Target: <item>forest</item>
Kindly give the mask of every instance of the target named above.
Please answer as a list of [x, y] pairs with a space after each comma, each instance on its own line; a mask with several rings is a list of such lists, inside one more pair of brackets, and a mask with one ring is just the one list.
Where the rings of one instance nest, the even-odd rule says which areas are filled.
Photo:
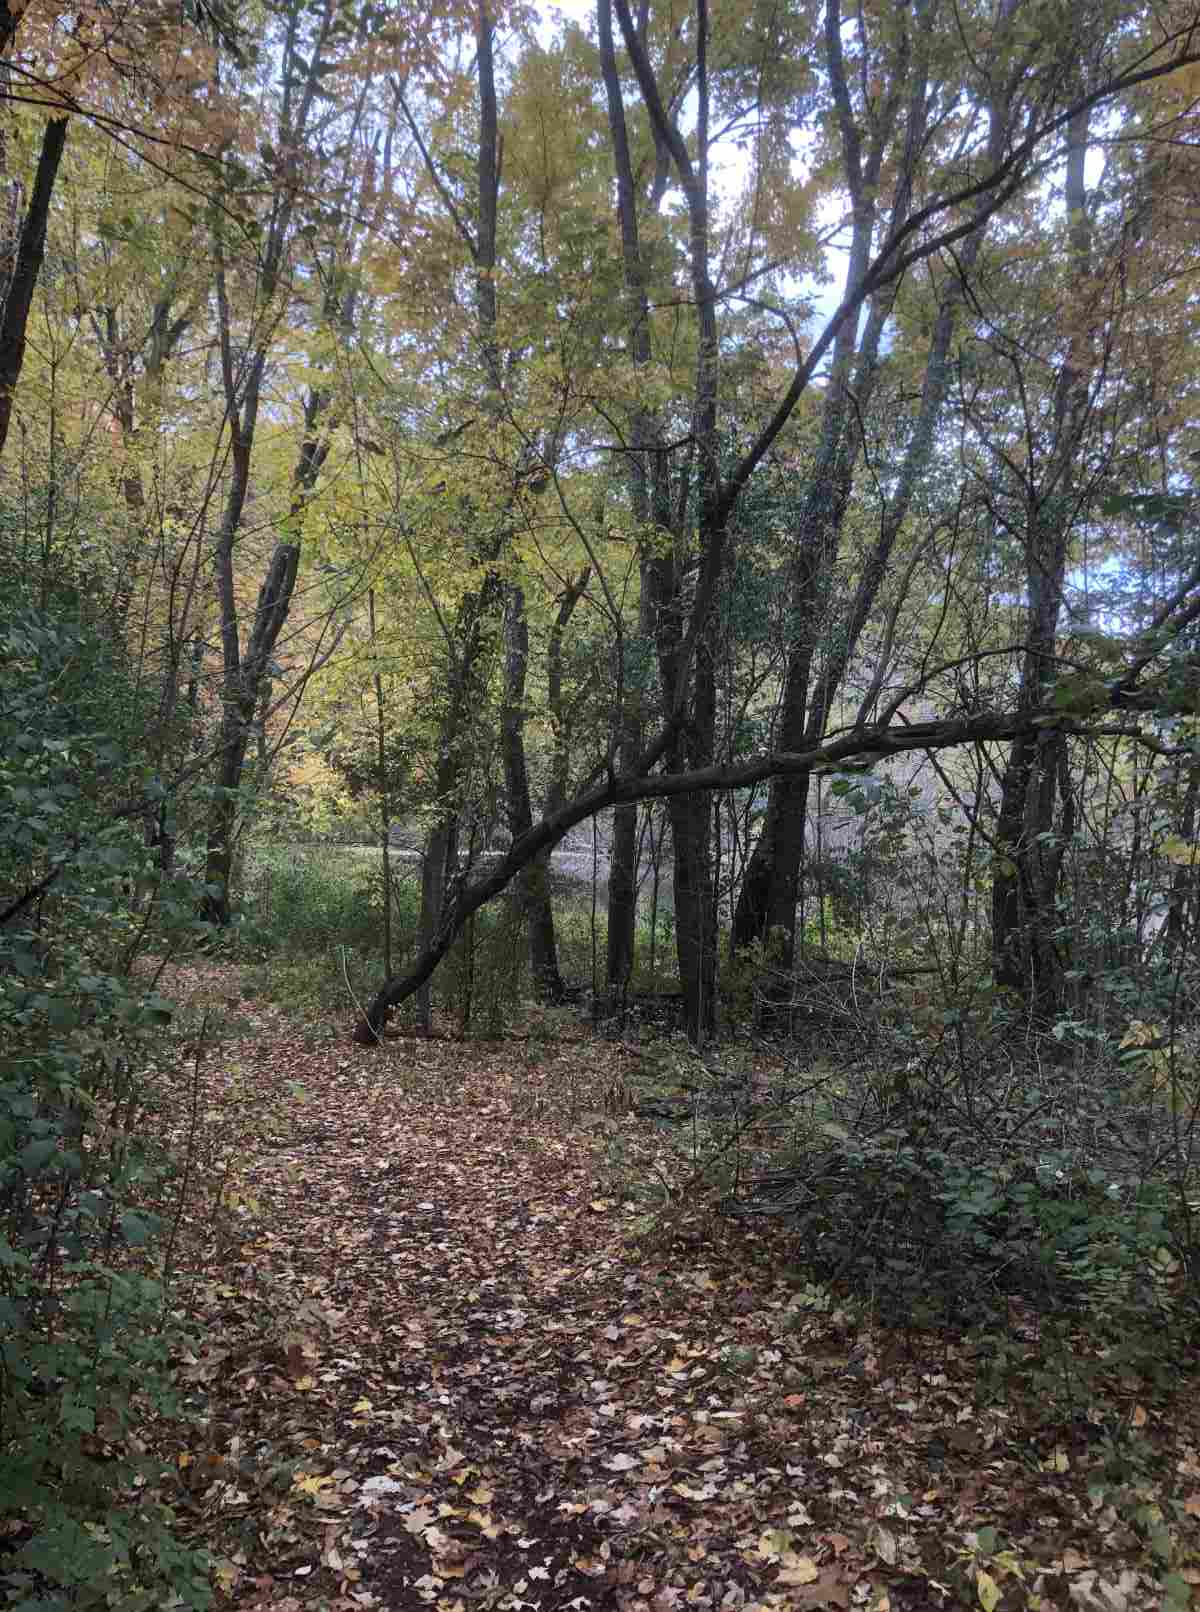
[[1183, 1612], [1200, 1586], [1200, 303], [1200, 14], [1194, 0], [577, 0], [88, 0], [69, 10], [0, 4], [0, 1608], [467, 1608], [1054, 1608]]

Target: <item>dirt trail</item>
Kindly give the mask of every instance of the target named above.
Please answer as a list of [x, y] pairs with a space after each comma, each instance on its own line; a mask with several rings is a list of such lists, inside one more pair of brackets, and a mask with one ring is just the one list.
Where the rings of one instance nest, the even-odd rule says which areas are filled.
[[646, 1240], [646, 1207], [625, 1190], [672, 1168], [652, 1127], [602, 1112], [623, 1055], [609, 1043], [389, 1042], [381, 1052], [310, 1042], [266, 1012], [252, 1040], [225, 1042], [204, 1070], [212, 1149], [230, 1160], [222, 1209], [200, 1206], [186, 1227], [192, 1270], [180, 1279], [204, 1325], [204, 1346], [184, 1377], [208, 1425], [181, 1454], [188, 1532], [212, 1543], [227, 1604], [245, 1608], [613, 1608], [657, 1612], [672, 1608], [937, 1607], [991, 1605], [1131, 1609], [1161, 1604], [1163, 1567], [1122, 1506], [1090, 1497], [1102, 1450], [1093, 1428], [1137, 1420], [1145, 1485], [1170, 1523], [1174, 1571], [1191, 1575], [1197, 1564], [1200, 1476], [1195, 1395], [1156, 1404], [1146, 1385], [1118, 1378], [1092, 1421], [1057, 1417], [1042, 1397], [982, 1393], [977, 1352], [960, 1342], [892, 1337], [839, 1308], [812, 1314], [799, 1303], [785, 1234], [681, 1212]]

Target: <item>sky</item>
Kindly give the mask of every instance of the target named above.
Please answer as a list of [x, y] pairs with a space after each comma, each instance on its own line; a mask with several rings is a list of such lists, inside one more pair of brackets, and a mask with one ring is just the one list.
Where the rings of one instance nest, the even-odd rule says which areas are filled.
[[[840, 304], [845, 288], [847, 253], [836, 245], [826, 248], [825, 261], [832, 280], [820, 285], [807, 276], [791, 288], [796, 296], [808, 296], [811, 300], [812, 310], [807, 323], [807, 333], [810, 339], [818, 336]], [[542, 7], [543, 21], [542, 38], [547, 45], [554, 39], [558, 19], [575, 21], [590, 30], [595, 17], [595, 0], [560, 0], [559, 4]], [[731, 145], [724, 150], [715, 166], [715, 189], [732, 193], [739, 189], [746, 176], [747, 162], [743, 154]], [[1097, 145], [1089, 151], [1087, 163], [1087, 182], [1090, 187], [1098, 180], [1104, 161], [1103, 150]], [[827, 229], [836, 224], [842, 207], [835, 198], [825, 205], [824, 214], [819, 219], [820, 226]]]
[[[808, 276], [795, 282], [792, 291], [798, 297], [807, 295], [811, 299], [812, 313], [800, 326], [811, 339], [819, 335], [840, 304], [845, 287], [846, 253], [836, 246], [826, 250], [826, 264], [833, 281], [820, 285]], [[595, 0], [561, 0], [558, 4], [541, 7], [542, 26], [539, 32], [543, 43], [548, 46], [555, 38], [559, 19], [577, 22], [590, 32], [594, 32]], [[714, 189], [719, 193], [734, 194], [739, 190], [746, 177], [748, 166], [746, 156], [731, 143], [720, 151], [713, 164]], [[827, 216], [821, 220], [822, 227], [831, 227], [837, 220], [840, 205], [832, 201], [827, 208]]]

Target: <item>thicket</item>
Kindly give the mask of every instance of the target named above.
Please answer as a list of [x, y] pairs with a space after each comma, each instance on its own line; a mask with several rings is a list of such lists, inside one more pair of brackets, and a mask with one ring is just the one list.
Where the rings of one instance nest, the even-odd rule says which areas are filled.
[[159, 719], [153, 687], [131, 661], [112, 604], [114, 579], [98, 543], [81, 564], [77, 533], [66, 532], [61, 549], [5, 509], [0, 534], [0, 1489], [9, 1521], [0, 1540], [0, 1595], [18, 1608], [207, 1606], [211, 1597], [205, 1555], [178, 1540], [164, 1475], [141, 1438], [146, 1427], [185, 1415], [173, 1369], [188, 1335], [171, 1305], [164, 1236], [178, 1183], [175, 1165], [158, 1142], [148, 1061], [159, 1052], [171, 1007], [156, 991], [152, 961], [196, 940], [199, 886], [183, 856], [168, 875], [150, 831], [174, 826], [175, 807], [147, 764], [147, 736]]

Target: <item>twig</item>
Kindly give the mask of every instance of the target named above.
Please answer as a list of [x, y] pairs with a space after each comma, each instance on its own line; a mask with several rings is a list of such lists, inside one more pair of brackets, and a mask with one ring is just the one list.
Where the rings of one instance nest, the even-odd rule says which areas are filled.
[[360, 1021], [368, 1023], [377, 1044], [382, 1044], [384, 1038], [381, 1031], [376, 1029], [367, 1018], [365, 1010], [355, 993], [349, 979], [346, 958], [347, 947], [343, 946], [338, 947], [343, 977], [347, 991], [360, 1017]]

